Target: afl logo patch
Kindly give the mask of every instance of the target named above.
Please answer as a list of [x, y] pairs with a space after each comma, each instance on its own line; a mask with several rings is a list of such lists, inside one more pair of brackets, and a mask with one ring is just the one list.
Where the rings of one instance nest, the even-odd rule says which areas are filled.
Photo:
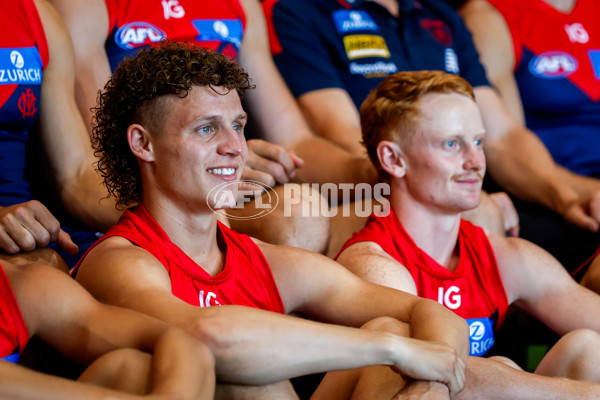
[[554, 79], [563, 78], [569, 76], [578, 69], [578, 64], [576, 59], [568, 53], [557, 51], [551, 51], [540, 54], [536, 57], [533, 57], [529, 63], [529, 70], [531, 74], [539, 78]]
[[163, 31], [149, 23], [145, 22], [132, 22], [121, 27], [117, 32], [115, 36], [115, 40], [118, 46], [124, 49], [132, 49], [160, 42], [162, 39], [166, 38], [166, 34]]

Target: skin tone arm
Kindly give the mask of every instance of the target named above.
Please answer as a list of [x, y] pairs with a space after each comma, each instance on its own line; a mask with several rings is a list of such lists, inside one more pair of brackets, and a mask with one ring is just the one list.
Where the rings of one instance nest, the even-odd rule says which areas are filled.
[[[393, 334], [325, 324], [242, 306], [228, 306], [201, 308], [187, 304], [171, 294], [170, 280], [163, 266], [145, 251], [132, 245], [124, 238], [109, 238], [98, 246], [86, 257], [76, 278], [101, 301], [136, 309], [180, 327], [207, 344], [215, 356], [217, 377], [220, 381], [240, 384], [263, 385], [310, 373], [379, 364], [390, 365], [408, 375], [424, 379], [440, 381], [458, 391], [462, 385], [460, 365], [462, 361], [450, 346], [400, 337]], [[367, 318], [365, 314], [348, 321], [357, 325]], [[461, 335], [464, 341], [467, 327], [462, 327]], [[427, 304], [420, 305], [427, 310]], [[303, 288], [309, 285], [299, 284]], [[306, 305], [303, 310], [310, 310]], [[334, 314], [332, 309], [327, 314]]]
[[114, 208], [114, 203], [111, 199], [99, 200], [106, 196], [106, 192], [97, 173], [92, 167], [95, 160], [83, 121], [77, 109], [74, 98], [74, 75], [71, 43], [68, 34], [55, 10], [44, 0], [36, 1], [45, 31], [49, 48], [50, 60], [44, 74], [42, 86], [42, 96], [40, 110], [40, 123], [45, 153], [48, 155], [52, 176], [56, 177], [60, 196], [65, 208], [77, 218], [91, 228], [103, 230], [115, 223], [120, 213]]
[[[594, 231], [598, 229], [600, 218], [589, 211], [590, 203], [600, 190], [600, 180], [577, 175], [560, 166], [556, 165], [541, 141], [532, 133], [524, 128], [524, 114], [518, 89], [513, 73], [515, 61], [511, 35], [501, 14], [488, 2], [479, 0], [470, 0], [461, 8], [461, 14], [470, 30], [488, 76], [500, 95], [483, 93], [481, 89], [492, 90], [488, 88], [475, 88], [484, 119], [489, 118], [489, 122], [484, 121], [489, 130], [487, 139], [489, 146], [485, 148], [490, 166], [489, 170], [499, 182], [516, 195], [541, 203], [560, 214], [570, 222], [583, 228]], [[499, 132], [506, 132], [502, 140], [494, 140], [495, 132], [488, 127], [493, 127]], [[541, 180], [547, 183], [547, 187], [536, 188], [530, 183]], [[527, 177], [541, 174], [540, 178], [534, 180]], [[495, 163], [502, 165], [504, 169], [492, 167]], [[514, 179], [521, 176], [527, 178], [521, 182]], [[505, 168], [516, 168], [515, 172]]]
[[[55, 187], [65, 209], [92, 229], [104, 230], [116, 222], [119, 214], [114, 208], [114, 203], [110, 200], [101, 200], [107, 194], [93, 168], [95, 159], [82, 121], [74, 102], [73, 86], [72, 51], [68, 35], [54, 9], [44, 0], [35, 1], [44, 28], [49, 49], [49, 61], [43, 75], [40, 105], [40, 125], [44, 150], [50, 165], [50, 175], [55, 178]], [[20, 251], [30, 251], [56, 241], [68, 252], [74, 253], [78, 250], [65, 232], [60, 229], [60, 223], [38, 200], [0, 208], [0, 248], [10, 254], [14, 254]]]
[[411, 337], [446, 344], [456, 349], [459, 356], [465, 363], [468, 355], [468, 332], [465, 321], [435, 302], [368, 282], [347, 271], [337, 263], [328, 258], [301, 250], [259, 243], [260, 248], [270, 264], [287, 309], [313, 316], [321, 321], [344, 325], [359, 326], [379, 316], [387, 316], [410, 324]]
[[[591, 383], [546, 377], [526, 372], [496, 360], [477, 357], [468, 357], [465, 389], [455, 398], [460, 400], [475, 399], [500, 399], [513, 398], [539, 400], [567, 398], [588, 399], [598, 395], [600, 387]], [[339, 256], [338, 261], [351, 271], [370, 281], [415, 293], [416, 288], [410, 273], [399, 263], [382, 250], [380, 246], [372, 242], [362, 242], [350, 246]], [[432, 398], [445, 398], [445, 388], [438, 384], [425, 382], [411, 382], [393, 398], [394, 400], [414, 398], [422, 398], [425, 393]], [[398, 379], [384, 370], [368, 371], [364, 378], [378, 379], [386, 385], [393, 387], [394, 383], [399, 387]], [[494, 235], [497, 241], [503, 241], [501, 237]], [[561, 296], [552, 296], [557, 299], [565, 299]], [[520, 239], [509, 239], [513, 241], [520, 241]], [[537, 274], [546, 274], [542, 271]], [[541, 275], [536, 275], [536, 280]]]
[[[257, 0], [241, 0], [247, 16], [247, 27], [240, 51], [240, 63], [248, 72], [257, 88], [247, 94], [250, 114], [254, 115], [266, 140], [292, 150], [304, 159], [304, 167], [297, 171], [301, 180], [312, 183], [339, 182], [359, 183], [364, 182], [374, 182], [376, 177], [374, 169], [363, 157], [358, 157], [331, 142], [318, 137], [311, 132], [294, 99], [279, 73], [272, 59], [268, 44], [267, 31], [262, 8]], [[323, 168], [323, 160], [327, 160], [327, 168]], [[280, 117], [274, 119], [273, 114]]]
[[[8, 276], [31, 336], [37, 336], [73, 360], [87, 364], [114, 350], [129, 347], [153, 354], [150, 370], [150, 397], [158, 399], [212, 399], [214, 391], [214, 366], [212, 356], [202, 344], [180, 331], [149, 317], [132, 311], [102, 304], [93, 299], [85, 290], [67, 275], [46, 265], [34, 264], [17, 267], [6, 263], [4, 268]], [[142, 397], [122, 394], [113, 391], [37, 373], [9, 363], [0, 363], [2, 382], [0, 386], [0, 398], [42, 399], [59, 398], [69, 399], [76, 398], [100, 399], [110, 395], [116, 399], [133, 399]]]
[[572, 279], [558, 261], [544, 250], [527, 241], [514, 238], [507, 239], [489, 233], [490, 242], [494, 250], [509, 302], [513, 302], [538, 319], [558, 334], [563, 335], [575, 329], [586, 328], [600, 332], [600, 295], [580, 285]]

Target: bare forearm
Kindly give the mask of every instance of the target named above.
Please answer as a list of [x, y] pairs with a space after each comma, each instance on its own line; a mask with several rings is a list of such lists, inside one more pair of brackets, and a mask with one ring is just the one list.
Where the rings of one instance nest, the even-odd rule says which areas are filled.
[[466, 321], [447, 309], [432, 300], [424, 299], [416, 303], [411, 315], [411, 337], [418, 339], [444, 343], [454, 348], [460, 358], [466, 362], [469, 354], [469, 329]]
[[116, 209], [115, 205], [115, 201], [113, 197], [108, 197], [107, 192], [100, 179], [99, 175], [91, 167], [81, 172], [79, 177], [72, 180], [73, 184], [65, 187], [61, 194], [63, 203], [67, 211], [79, 221], [83, 223], [90, 229], [94, 229], [100, 231], [105, 231], [110, 227], [116, 224], [122, 212]]
[[212, 399], [214, 395], [215, 379], [214, 359], [208, 348], [189, 336], [178, 330], [170, 329], [162, 335], [155, 345], [152, 363], [152, 385], [151, 392], [158, 394], [176, 395], [183, 399]]
[[584, 196], [592, 194], [594, 192], [600, 191], [600, 179], [584, 176], [576, 174], [565, 168], [561, 166], [557, 166], [558, 175], [562, 182], [574, 189], [579, 195]]
[[[210, 347], [215, 356], [217, 376], [220, 381], [242, 384], [267, 384], [302, 375], [332, 370], [347, 369], [379, 364], [391, 364], [390, 349], [390, 341], [394, 341], [396, 336], [379, 332], [319, 323], [307, 320], [235, 306], [225, 306], [212, 317], [199, 322], [200, 328], [195, 332], [198, 337]], [[232, 328], [231, 321], [235, 321], [236, 330]]]
[[369, 160], [366, 155], [363, 157], [356, 156], [327, 140], [316, 136], [311, 136], [297, 143], [291, 147], [305, 162], [304, 166], [298, 170], [298, 175], [303, 182], [324, 184], [325, 183], [350, 183], [354, 184], [363, 183], [368, 183], [372, 184], [376, 182], [377, 176], [375, 169]]
[[597, 399], [600, 394], [600, 385], [561, 378], [547, 377], [522, 371], [492, 359], [470, 357], [467, 366], [467, 376], [465, 388], [456, 399], [463, 400], [479, 399], [496, 400], [514, 399], [525, 400], [583, 399]]
[[486, 144], [486, 154], [489, 166], [488, 171], [497, 182], [510, 193], [523, 199], [536, 202], [562, 214], [569, 204], [577, 199], [577, 195], [572, 188], [564, 184], [558, 175], [558, 168], [545, 147], [539, 139], [532, 133], [523, 129], [514, 129], [506, 134], [505, 138]]

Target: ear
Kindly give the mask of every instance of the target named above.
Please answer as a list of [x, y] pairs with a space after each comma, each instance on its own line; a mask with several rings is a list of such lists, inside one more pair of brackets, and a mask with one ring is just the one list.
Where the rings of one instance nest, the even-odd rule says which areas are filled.
[[401, 178], [406, 174], [406, 163], [400, 147], [397, 143], [390, 141], [385, 141], [385, 140], [378, 143], [377, 148], [377, 155], [382, 168], [392, 177]]
[[127, 137], [130, 148], [132, 152], [138, 159], [149, 162], [154, 161], [153, 148], [150, 134], [144, 127], [138, 124], [131, 124], [127, 130]]

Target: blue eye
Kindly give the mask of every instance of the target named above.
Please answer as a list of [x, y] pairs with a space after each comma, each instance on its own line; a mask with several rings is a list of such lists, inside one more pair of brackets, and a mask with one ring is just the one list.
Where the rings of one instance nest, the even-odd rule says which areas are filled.
[[211, 133], [212, 130], [210, 126], [205, 126], [198, 129], [198, 132], [202, 133], [207, 134]]
[[446, 147], [452, 148], [456, 146], [457, 142], [454, 140], [450, 140], [446, 142]]
[[483, 139], [476, 139], [475, 141], [475, 145], [477, 146], [481, 146], [483, 141], [481, 140]]

